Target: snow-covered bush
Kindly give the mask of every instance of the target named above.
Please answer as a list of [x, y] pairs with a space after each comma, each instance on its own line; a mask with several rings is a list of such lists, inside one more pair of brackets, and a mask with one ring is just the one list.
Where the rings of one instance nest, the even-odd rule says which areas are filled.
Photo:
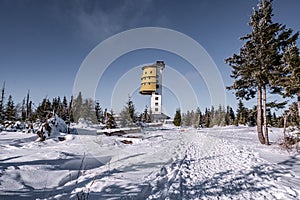
[[41, 141], [45, 140], [46, 138], [51, 137], [59, 136], [61, 132], [62, 133], [67, 133], [68, 129], [66, 124], [63, 119], [62, 119], [55, 114], [52, 113], [44, 124], [42, 124], [37, 132], [38, 136], [39, 136]]
[[5, 121], [4, 124], [3, 128], [5, 131], [12, 132], [20, 131], [24, 129], [25, 127], [24, 123], [19, 121]]

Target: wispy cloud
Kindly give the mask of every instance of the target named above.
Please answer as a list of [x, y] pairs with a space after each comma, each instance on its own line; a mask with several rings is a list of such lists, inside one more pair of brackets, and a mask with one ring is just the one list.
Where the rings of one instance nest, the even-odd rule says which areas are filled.
[[100, 41], [114, 34], [132, 28], [144, 26], [163, 26], [168, 21], [161, 11], [157, 10], [154, 1], [148, 0], [138, 1], [140, 0], [114, 1], [84, 1], [79, 0], [70, 2], [73, 4], [66, 4], [62, 5], [60, 2], [58, 6], [60, 14], [64, 15], [65, 18], [69, 19], [73, 26], [75, 33], [79, 33], [83, 37], [91, 41]]

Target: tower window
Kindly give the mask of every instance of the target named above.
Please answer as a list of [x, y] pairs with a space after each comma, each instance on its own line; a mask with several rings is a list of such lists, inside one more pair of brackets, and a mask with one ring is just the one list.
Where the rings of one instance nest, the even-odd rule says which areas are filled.
[[155, 106], [158, 106], [158, 103], [155, 103]]
[[155, 96], [155, 100], [158, 100], [160, 98], [156, 97]]
[[155, 108], [155, 111], [158, 111], [158, 108]]
[[152, 74], [152, 71], [150, 71], [150, 74]]

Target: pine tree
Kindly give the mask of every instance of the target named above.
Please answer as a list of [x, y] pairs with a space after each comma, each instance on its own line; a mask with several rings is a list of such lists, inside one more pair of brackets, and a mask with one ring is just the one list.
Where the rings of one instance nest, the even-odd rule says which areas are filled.
[[223, 126], [225, 125], [225, 121], [226, 113], [224, 107], [223, 108], [220, 104], [217, 111], [215, 111], [215, 114], [213, 120], [213, 124], [219, 126]]
[[66, 96], [63, 97], [62, 107], [62, 111], [61, 118], [68, 123], [69, 123], [70, 119], [69, 119], [68, 104]]
[[205, 110], [204, 119], [204, 123], [205, 127], [209, 128], [211, 125], [211, 113], [209, 109], [207, 107]]
[[22, 119], [22, 104], [18, 103], [15, 105], [15, 110], [14, 108], [15, 112], [15, 120], [17, 121], [21, 121]]
[[186, 126], [191, 126], [192, 125], [193, 113], [188, 110], [187, 113], [183, 114], [182, 117], [183, 125]]
[[210, 113], [209, 117], [210, 116], [209, 122], [210, 120], [210, 127], [213, 127], [215, 124], [214, 120], [215, 118], [215, 113], [216, 115], [214, 106], [211, 106]]
[[203, 127], [204, 126], [204, 122], [205, 118], [204, 113], [203, 115], [201, 111], [200, 113], [199, 124], [200, 127]]
[[282, 58], [282, 60], [283, 64], [281, 69], [282, 71], [283, 72], [279, 73], [279, 77], [275, 83], [278, 83], [285, 90], [283, 95], [284, 97], [288, 96], [293, 97], [295, 94], [297, 97], [297, 99], [298, 115], [300, 119], [300, 64], [299, 49], [294, 42], [292, 44], [287, 46]]
[[135, 107], [130, 97], [129, 98], [127, 104], [129, 115], [132, 122], [134, 123], [136, 122], [136, 118]]
[[300, 120], [298, 115], [298, 111], [297, 104], [294, 102], [289, 105], [288, 116], [288, 124], [286, 125], [291, 126], [299, 126], [299, 120]]
[[57, 99], [58, 106], [57, 109], [57, 115], [62, 118], [63, 116], [63, 106], [60, 96], [58, 96]]
[[[47, 118], [47, 115], [54, 110], [52, 110], [52, 106], [50, 100], [48, 98], [44, 98], [42, 101], [42, 102], [37, 108], [36, 113], [38, 118], [41, 122], [45, 122]], [[30, 101], [28, 104], [28, 109], [30, 106]]]
[[176, 112], [176, 114], [175, 114], [173, 122], [175, 126], [180, 126], [181, 124], [181, 114], [180, 109], [177, 109]]
[[92, 99], [88, 98], [89, 99], [84, 99], [82, 106], [81, 106], [79, 115], [80, 117], [90, 121], [94, 123], [97, 123], [97, 120], [95, 112], [95, 108], [94, 101]]
[[13, 100], [11, 95], [10, 94], [6, 105], [5, 114], [5, 116], [6, 120], [11, 121], [15, 121], [16, 117], [16, 112]]
[[195, 112], [194, 116], [193, 117], [192, 124], [194, 128], [198, 128], [201, 123], [202, 114], [200, 108], [198, 107]]
[[29, 106], [30, 102], [30, 90], [28, 90], [26, 98], [26, 120], [28, 120], [29, 119], [32, 112], [32, 110], [30, 108], [30, 104]]
[[257, 119], [256, 121], [257, 113], [257, 106], [253, 106], [253, 108], [251, 109], [249, 109], [248, 114], [248, 125], [252, 127], [256, 125], [256, 123]]
[[224, 122], [225, 120], [225, 126], [231, 125], [230, 124], [230, 108], [228, 105], [226, 108], [225, 118]]
[[245, 125], [247, 124], [248, 112], [246, 108], [245, 108], [243, 103], [240, 99], [238, 105], [238, 107], [236, 113], [237, 113], [236, 116], [236, 121], [235, 125], [239, 126], [238, 125], [240, 124]]
[[[269, 144], [268, 135], [268, 131], [266, 121], [266, 109], [267, 111], [266, 95], [268, 87], [269, 87], [275, 91], [278, 89], [275, 85], [270, 86], [278, 73], [278, 68], [279, 68], [282, 55], [281, 53], [287, 43], [290, 43], [295, 40], [298, 36], [297, 34], [291, 36], [291, 30], [286, 30], [285, 26], [272, 22], [272, 0], [261, 0], [258, 5], [258, 9], [254, 11], [249, 24], [252, 28], [252, 32], [241, 38], [245, 43], [240, 50], [240, 54], [235, 54], [225, 61], [233, 68], [231, 78], [232, 76], [235, 80], [234, 84], [227, 88], [236, 90], [236, 97], [248, 100], [257, 94], [257, 128], [259, 141], [263, 144]], [[264, 121], [264, 125], [263, 127], [262, 121]]]
[[55, 99], [54, 97], [52, 101], [52, 105], [53, 113], [54, 111], [57, 115], [58, 114], [58, 110], [59, 104], [58, 100], [55, 96]]
[[121, 118], [121, 125], [122, 127], [131, 126], [135, 126], [136, 119], [137, 117], [136, 118], [135, 108], [133, 102], [132, 103], [130, 96], [128, 100], [128, 101], [122, 110], [120, 114]]
[[116, 120], [115, 122], [114, 113], [112, 109], [111, 112], [112, 113], [107, 113], [108, 117], [108, 120], [106, 121], [106, 125], [108, 129], [112, 129], [117, 127]]
[[229, 115], [229, 125], [234, 125], [235, 119], [235, 114], [232, 108], [233, 107], [229, 107], [228, 105], [227, 110], [227, 111]]
[[151, 117], [149, 113], [148, 114], [148, 109], [147, 104], [146, 106], [143, 113], [141, 115], [141, 121], [145, 123], [151, 123]]
[[26, 114], [25, 101], [25, 97], [22, 102], [21, 113], [21, 119], [23, 122], [26, 121]]
[[71, 123], [75, 122], [73, 112], [74, 97], [72, 95], [69, 103], [68, 112], [68, 114], [70, 123], [73, 122]]
[[28, 120], [32, 122], [36, 120], [37, 118], [37, 116], [33, 114], [33, 109], [32, 108], [33, 102], [31, 101], [29, 101], [28, 112], [29, 115], [27, 116], [29, 117]]
[[78, 122], [78, 121], [81, 116], [82, 111], [83, 99], [82, 94], [83, 93], [79, 92], [77, 98], [72, 101], [72, 106], [71, 104], [72, 110], [72, 114], [74, 122]]
[[5, 82], [3, 82], [2, 90], [1, 91], [0, 106], [0, 124], [4, 122], [5, 115], [4, 112], [4, 101], [5, 87]]
[[98, 123], [103, 123], [104, 118], [102, 109], [99, 102], [97, 101], [96, 100], [95, 109], [96, 116]]

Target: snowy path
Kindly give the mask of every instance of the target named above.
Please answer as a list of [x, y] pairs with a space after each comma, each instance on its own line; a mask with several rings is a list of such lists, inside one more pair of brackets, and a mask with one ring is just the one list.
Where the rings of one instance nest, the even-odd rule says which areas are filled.
[[61, 142], [53, 140], [48, 140], [42, 143], [33, 142], [36, 136], [19, 133], [0, 133], [0, 199], [78, 199], [78, 197], [92, 199], [210, 199], [300, 199], [300, 175], [298, 170], [300, 166], [300, 155], [289, 156], [286, 152], [281, 153], [272, 146], [268, 147], [258, 144], [254, 128], [240, 127], [229, 127], [197, 130], [193, 129], [156, 131], [147, 133], [143, 138], [125, 138], [133, 141], [133, 145], [127, 145], [120, 142], [123, 138], [101, 136], [83, 135], [73, 136], [70, 140]]
[[155, 178], [149, 178], [151, 189], [149, 199], [243, 199], [298, 199], [300, 191], [288, 186], [292, 184], [285, 185], [278, 181], [285, 177], [295, 176], [291, 171], [265, 161], [259, 158], [257, 153], [250, 152], [246, 150], [239, 149], [225, 140], [217, 139], [202, 133], [196, 135], [194, 131], [182, 134], [181, 138], [181, 142], [178, 148], [177, 154], [172, 163], [162, 168]]

